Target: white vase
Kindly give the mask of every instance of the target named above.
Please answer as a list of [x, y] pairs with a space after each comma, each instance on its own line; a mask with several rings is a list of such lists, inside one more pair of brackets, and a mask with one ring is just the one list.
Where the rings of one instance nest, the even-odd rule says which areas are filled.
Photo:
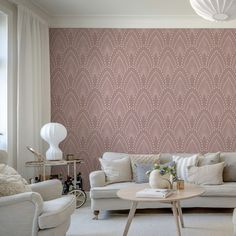
[[151, 172], [149, 178], [149, 184], [151, 188], [158, 188], [165, 189], [170, 188], [170, 182], [169, 180], [170, 176], [169, 174], [161, 175], [159, 171], [160, 170], [154, 170], [152, 171]]
[[62, 160], [63, 156], [63, 154], [59, 147], [59, 143], [65, 139], [67, 135], [67, 131], [65, 127], [62, 124], [58, 123], [47, 123], [49, 124], [45, 124], [41, 129], [41, 136], [44, 140], [48, 142], [49, 146], [49, 148], [46, 153], [46, 159], [49, 160]]

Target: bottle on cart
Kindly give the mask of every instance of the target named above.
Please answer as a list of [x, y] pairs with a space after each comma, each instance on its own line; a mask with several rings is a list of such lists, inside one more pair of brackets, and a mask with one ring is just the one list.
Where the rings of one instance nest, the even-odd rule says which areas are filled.
[[83, 189], [83, 182], [82, 177], [80, 171], [77, 175], [77, 177], [76, 181], [77, 179], [76, 184], [78, 189]]
[[36, 175], [34, 183], [35, 182], [36, 183], [40, 182], [39, 176], [38, 178]]
[[61, 181], [63, 181], [63, 174], [60, 172], [58, 176], [58, 179]]
[[64, 183], [63, 189], [63, 193], [66, 194], [72, 190], [73, 186], [73, 178], [71, 176], [67, 176], [67, 178]]

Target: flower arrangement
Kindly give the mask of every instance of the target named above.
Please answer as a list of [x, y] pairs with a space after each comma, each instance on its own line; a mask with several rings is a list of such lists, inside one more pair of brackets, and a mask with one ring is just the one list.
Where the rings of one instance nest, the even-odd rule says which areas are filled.
[[162, 165], [161, 164], [157, 164], [155, 163], [152, 170], [147, 171], [146, 174], [149, 175], [150, 175], [150, 173], [154, 170], [159, 170], [160, 175], [163, 176], [169, 174], [169, 178], [168, 179], [163, 177], [163, 179], [166, 179], [169, 183], [171, 187], [173, 186], [173, 182], [177, 181], [178, 180], [176, 168], [176, 163], [173, 161]]

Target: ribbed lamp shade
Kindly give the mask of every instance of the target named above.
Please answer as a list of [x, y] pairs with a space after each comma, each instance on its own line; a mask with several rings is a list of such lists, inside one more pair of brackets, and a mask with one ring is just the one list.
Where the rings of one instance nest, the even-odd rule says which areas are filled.
[[236, 18], [236, 0], [190, 0], [191, 5], [197, 14], [207, 20], [214, 21], [219, 21], [232, 20]]
[[62, 124], [58, 123], [47, 123], [49, 124], [45, 124], [41, 129], [40, 134], [41, 136], [50, 146], [46, 153], [46, 159], [49, 160], [62, 160], [63, 156], [63, 154], [59, 147], [59, 143], [65, 139], [67, 135], [67, 131], [65, 127]]

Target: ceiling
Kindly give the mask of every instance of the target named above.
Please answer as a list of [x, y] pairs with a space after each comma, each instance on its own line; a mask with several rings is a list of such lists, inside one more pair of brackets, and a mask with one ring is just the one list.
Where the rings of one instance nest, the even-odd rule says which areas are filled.
[[50, 27], [55, 28], [133, 28], [236, 28], [236, 20], [225, 22], [213, 22], [207, 21], [198, 16], [191, 7], [190, 0], [20, 0], [22, 1], [26, 1], [33, 5], [47, 16], [50, 18], [49, 23]]
[[109, 15], [120, 16], [122, 15], [127, 16], [135, 16], [140, 15], [144, 16], [163, 15], [194, 15], [194, 11], [192, 9], [190, 5], [189, 0], [30, 0], [35, 4], [47, 13], [52, 16], [105, 16]]

